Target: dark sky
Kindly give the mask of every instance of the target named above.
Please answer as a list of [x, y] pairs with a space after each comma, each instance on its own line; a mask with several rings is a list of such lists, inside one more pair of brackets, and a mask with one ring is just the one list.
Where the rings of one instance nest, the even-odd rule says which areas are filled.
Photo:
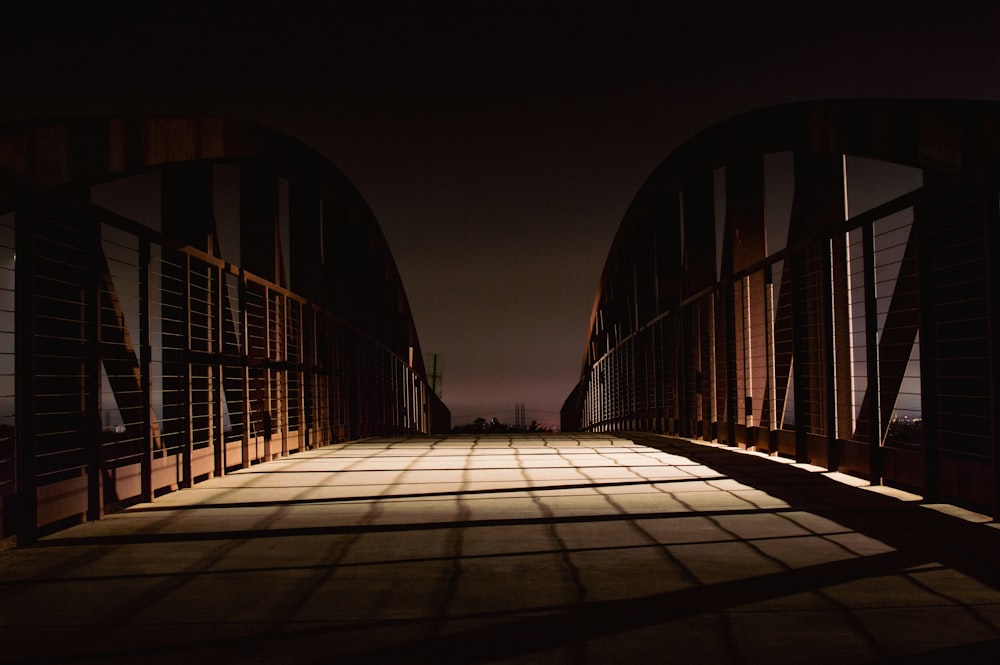
[[984, 1], [789, 3], [774, 4], [701, 2], [680, 11], [667, 2], [538, 2], [262, 2], [80, 3], [75, 9], [5, 8], [0, 44], [5, 69], [0, 91], [0, 119], [126, 112], [227, 114], [269, 125], [318, 149], [343, 170], [369, 202], [388, 240], [409, 295], [423, 350], [444, 354], [444, 398], [457, 425], [481, 416], [511, 422], [515, 402], [525, 402], [528, 420], [557, 425], [559, 407], [579, 376], [591, 307], [610, 242], [631, 199], [654, 168], [680, 143], [707, 126], [753, 108], [803, 99], [845, 97], [944, 97], [1000, 99], [1000, 3]]

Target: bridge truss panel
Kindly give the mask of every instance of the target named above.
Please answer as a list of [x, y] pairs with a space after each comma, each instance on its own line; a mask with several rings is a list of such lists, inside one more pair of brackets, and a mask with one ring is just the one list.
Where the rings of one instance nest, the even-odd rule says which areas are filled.
[[[979, 132], [997, 112], [994, 108], [964, 106], [951, 114], [921, 114], [920, 106], [892, 108], [901, 118], [916, 112], [916, 121], [883, 130], [902, 134], [868, 143], [874, 135], [850, 133], [865, 126], [865, 103], [835, 110], [853, 119], [787, 139], [769, 124], [766, 112], [730, 124], [745, 123], [748, 136], [769, 135], [782, 159], [776, 161], [761, 142], [765, 179], [744, 144], [732, 153], [709, 132], [667, 160], [638, 196], [610, 253], [591, 332], [609, 331], [609, 345], [593, 335], [577, 394], [584, 407], [579, 425], [584, 430], [640, 429], [698, 438], [781, 455], [1000, 514], [1000, 423], [996, 294], [998, 290], [998, 170], [1000, 148]], [[684, 190], [706, 180], [706, 173], [716, 174], [715, 241], [718, 282], [704, 285], [706, 252], [687, 239], [697, 219], [709, 219], [710, 207], [690, 204], [703, 193]], [[620, 274], [655, 275], [654, 293], [677, 293], [647, 317], [615, 298]], [[657, 253], [629, 250], [632, 231], [653, 224], [665, 238], [677, 223], [684, 249], [676, 265], [664, 265]], [[980, 149], [942, 164], [922, 142], [942, 116], [958, 126], [951, 134]], [[738, 132], [727, 126], [719, 135], [731, 142]], [[775, 113], [786, 125], [794, 108]], [[678, 220], [676, 200], [689, 200]], [[787, 233], [787, 238], [763, 238], [765, 233]], [[698, 255], [702, 263], [683, 263]]]

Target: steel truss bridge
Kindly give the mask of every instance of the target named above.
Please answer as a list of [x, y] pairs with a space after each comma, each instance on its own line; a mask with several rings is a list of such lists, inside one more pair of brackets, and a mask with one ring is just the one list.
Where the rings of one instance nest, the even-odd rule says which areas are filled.
[[1000, 438], [1000, 319], [996, 304], [1000, 290], [1000, 177], [1000, 105], [982, 102], [857, 100], [802, 103], [753, 112], [713, 127], [682, 146], [657, 168], [630, 205], [611, 249], [595, 300], [579, 383], [564, 403], [561, 426], [568, 431], [639, 430], [677, 434], [781, 455], [1000, 514]]
[[310, 149], [267, 128], [215, 117], [113, 117], [0, 126], [0, 486], [2, 538], [29, 542], [42, 533], [254, 464], [329, 443], [368, 436], [449, 431], [449, 413], [427, 384], [422, 355], [403, 286], [382, 233], [362, 197], [333, 165]]

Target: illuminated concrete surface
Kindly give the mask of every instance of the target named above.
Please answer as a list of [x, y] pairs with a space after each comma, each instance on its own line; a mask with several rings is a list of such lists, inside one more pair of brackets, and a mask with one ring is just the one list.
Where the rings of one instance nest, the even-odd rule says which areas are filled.
[[45, 538], [35, 546], [0, 553], [0, 662], [201, 663], [378, 663], [382, 662], [601, 663], [633, 662], [750, 663], [978, 662], [993, 662], [1000, 647], [999, 532], [990, 524], [976, 523], [921, 506], [916, 497], [873, 492], [833, 480], [816, 467], [783, 463], [710, 445], [646, 435], [628, 438], [594, 435], [374, 439], [310, 451], [241, 471]]

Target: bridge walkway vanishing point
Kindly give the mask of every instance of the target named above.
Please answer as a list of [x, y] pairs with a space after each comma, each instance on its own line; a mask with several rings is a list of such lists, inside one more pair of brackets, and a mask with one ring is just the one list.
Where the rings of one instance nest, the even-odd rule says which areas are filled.
[[915, 497], [855, 487], [820, 469], [685, 440], [648, 435], [569, 435], [370, 439], [308, 451], [227, 475], [41, 539], [36, 545], [0, 553], [0, 663], [327, 663], [441, 662], [469, 663], [737, 663], [994, 662], [1000, 646], [1000, 531], [923, 505]]

